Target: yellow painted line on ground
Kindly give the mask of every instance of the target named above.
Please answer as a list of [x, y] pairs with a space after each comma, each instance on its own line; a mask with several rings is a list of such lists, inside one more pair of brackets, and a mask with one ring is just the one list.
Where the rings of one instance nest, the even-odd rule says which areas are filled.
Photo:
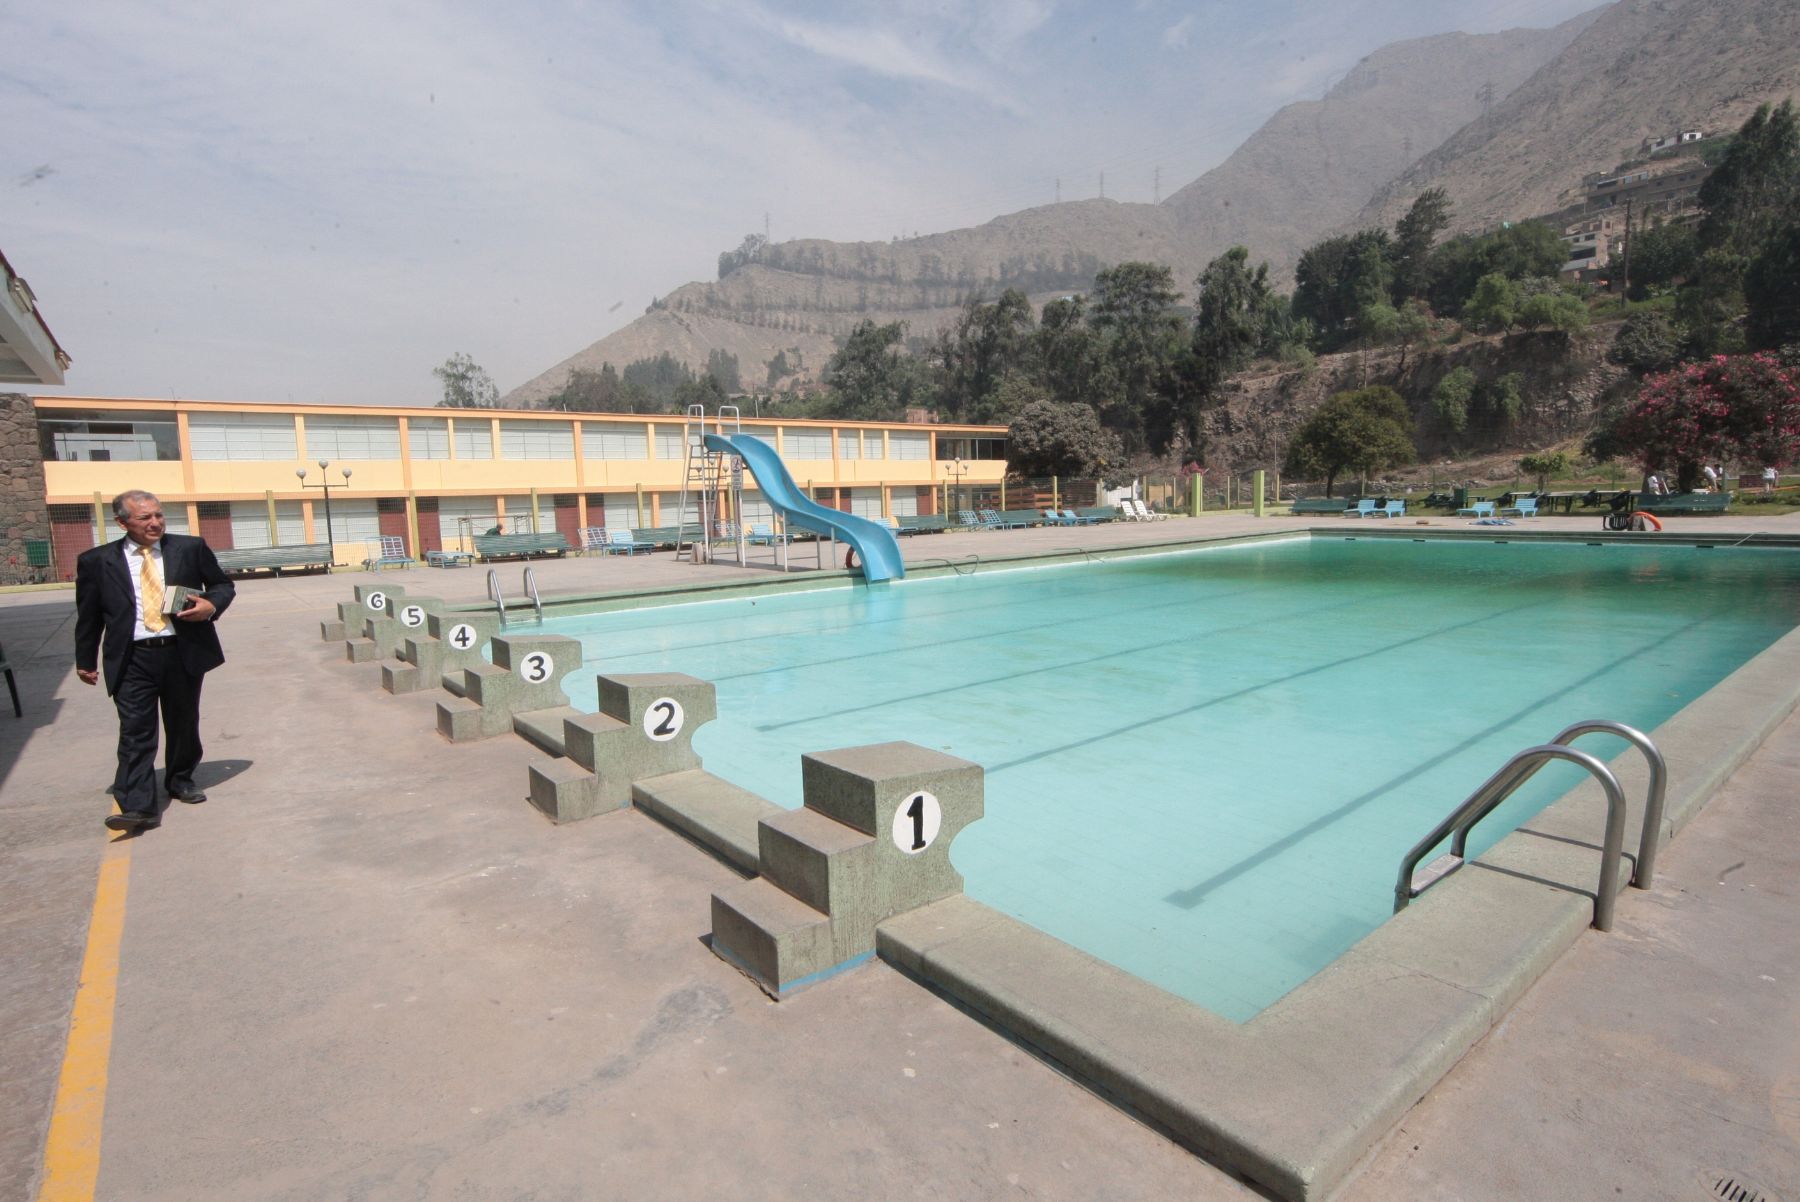
[[101, 864], [87, 942], [53, 1114], [48, 1135], [37, 1202], [92, 1202], [97, 1181], [121, 942], [130, 864], [129, 839], [112, 841]]

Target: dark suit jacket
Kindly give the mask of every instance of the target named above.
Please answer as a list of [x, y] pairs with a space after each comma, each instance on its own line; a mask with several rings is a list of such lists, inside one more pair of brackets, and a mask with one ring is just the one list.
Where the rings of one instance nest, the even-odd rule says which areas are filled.
[[[137, 606], [121, 538], [84, 552], [78, 557], [76, 575], [76, 668], [92, 672], [103, 658], [108, 695], [116, 693], [133, 640]], [[183, 585], [200, 591], [215, 607], [214, 620], [227, 609], [236, 591], [203, 538], [167, 533], [162, 541], [164, 585]], [[175, 636], [184, 669], [197, 676], [225, 662], [213, 622], [189, 622], [170, 616], [168, 627]]]

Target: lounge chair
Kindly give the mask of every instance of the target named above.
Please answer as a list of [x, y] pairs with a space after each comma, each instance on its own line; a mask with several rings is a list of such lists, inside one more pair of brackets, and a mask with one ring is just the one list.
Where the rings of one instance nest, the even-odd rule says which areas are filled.
[[1155, 521], [1168, 520], [1170, 515], [1150, 510], [1144, 501], [1138, 498], [1128, 498], [1123, 505], [1128, 515], [1139, 521]]
[[1043, 509], [1045, 526], [1072, 526], [1078, 524], [1072, 513], [1065, 516], [1063, 511], [1051, 509]]
[[1533, 496], [1517, 498], [1512, 505], [1498, 508], [1498, 513], [1502, 516], [1510, 514], [1521, 518], [1537, 516], [1537, 498]]
[[1392, 518], [1404, 516], [1406, 511], [1406, 502], [1402, 500], [1389, 500], [1380, 506], [1372, 509], [1365, 516], [1372, 518]]
[[972, 510], [958, 510], [958, 526], [967, 529], [996, 529], [1001, 528], [996, 524], [990, 523], [981, 515]]
[[1078, 525], [1095, 524], [1101, 520], [1095, 516], [1081, 514], [1074, 510], [1065, 508], [1059, 511], [1062, 517], [1066, 519], [1065, 524]]
[[362, 562], [366, 570], [377, 571], [389, 566], [407, 567], [415, 563], [414, 559], [406, 554], [404, 540], [399, 536], [383, 535], [374, 540], [377, 550]]
[[749, 529], [747, 540], [750, 545], [772, 545], [792, 543], [791, 536], [784, 531], [779, 533], [773, 530], [770, 523], [752, 523]]
[[1376, 510], [1377, 504], [1372, 498], [1358, 501], [1353, 507], [1344, 509], [1342, 516], [1349, 518], [1362, 518], [1370, 516]]
[[1023, 528], [1027, 523], [1013, 519], [993, 509], [980, 509], [977, 514], [985, 527], [998, 530], [1017, 528]]
[[1455, 510], [1455, 516], [1467, 516], [1479, 519], [1493, 517], [1496, 509], [1495, 502], [1487, 500], [1476, 500], [1470, 502], [1469, 506]]
[[607, 530], [603, 527], [582, 527], [578, 529], [579, 541], [578, 552], [583, 554], [591, 552], [607, 553], [609, 549]]
[[608, 539], [607, 553], [634, 555], [641, 550], [647, 552], [653, 551], [655, 546], [653, 542], [636, 539], [634, 532], [628, 529], [610, 529], [606, 531]]

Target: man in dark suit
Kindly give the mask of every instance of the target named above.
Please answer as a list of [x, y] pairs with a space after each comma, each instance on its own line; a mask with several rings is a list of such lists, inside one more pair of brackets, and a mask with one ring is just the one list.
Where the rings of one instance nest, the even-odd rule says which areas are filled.
[[[103, 662], [106, 685], [119, 714], [118, 768], [113, 790], [121, 811], [105, 819], [107, 828], [134, 833], [159, 826], [154, 767], [159, 709], [167, 741], [164, 782], [170, 796], [191, 804], [206, 800], [192, 778], [203, 753], [199, 732], [199, 706], [203, 674], [225, 661], [212, 623], [230, 605], [236, 591], [202, 538], [165, 533], [165, 520], [159, 500], [148, 492], [132, 489], [114, 499], [112, 508], [125, 537], [84, 552], [76, 561], [76, 674], [85, 684], [97, 684]], [[177, 614], [164, 614], [164, 599], [176, 585], [196, 590]]]

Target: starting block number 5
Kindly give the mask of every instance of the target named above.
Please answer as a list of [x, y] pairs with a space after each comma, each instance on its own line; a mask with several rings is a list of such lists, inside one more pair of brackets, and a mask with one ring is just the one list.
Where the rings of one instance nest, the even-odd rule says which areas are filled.
[[940, 802], [929, 792], [921, 791], [911, 795], [896, 811], [892, 826], [893, 843], [905, 854], [915, 855], [927, 849], [939, 834], [942, 817]]
[[408, 628], [417, 628], [425, 625], [426, 613], [422, 606], [415, 604], [410, 604], [401, 609], [399, 617], [402, 625]]
[[682, 730], [685, 719], [683, 707], [674, 698], [662, 697], [653, 701], [644, 714], [642, 725], [645, 735], [653, 741], [664, 742], [674, 739]]
[[550, 678], [554, 671], [554, 661], [550, 654], [539, 651], [527, 654], [521, 661], [519, 675], [528, 683], [542, 683]]

